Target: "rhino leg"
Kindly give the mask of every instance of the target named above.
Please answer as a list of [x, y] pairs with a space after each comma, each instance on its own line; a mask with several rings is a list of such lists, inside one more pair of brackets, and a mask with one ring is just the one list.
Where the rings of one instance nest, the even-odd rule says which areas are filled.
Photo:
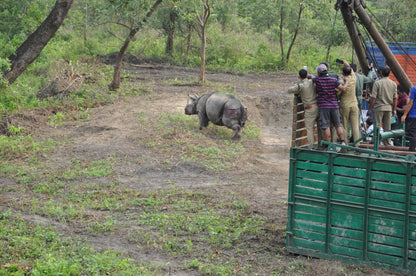
[[236, 124], [232, 126], [232, 128], [235, 132], [234, 131], [234, 136], [231, 138], [234, 140], [240, 139], [240, 136], [241, 126], [237, 124]]
[[203, 127], [207, 127], [209, 123], [209, 120], [207, 116], [205, 115], [207, 114], [199, 113], [198, 112], [199, 122], [199, 130], [202, 130]]

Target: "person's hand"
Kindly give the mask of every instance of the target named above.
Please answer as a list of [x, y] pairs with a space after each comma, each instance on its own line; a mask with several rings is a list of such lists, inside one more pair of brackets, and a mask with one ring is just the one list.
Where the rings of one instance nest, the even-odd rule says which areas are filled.
[[371, 110], [368, 110], [367, 112], [367, 116], [370, 116], [371, 112]]
[[401, 118], [401, 123], [404, 123], [407, 116], [408, 115], [403, 114]]

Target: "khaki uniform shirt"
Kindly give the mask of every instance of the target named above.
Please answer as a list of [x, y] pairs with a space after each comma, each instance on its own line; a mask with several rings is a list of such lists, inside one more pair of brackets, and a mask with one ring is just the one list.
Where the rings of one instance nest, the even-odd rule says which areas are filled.
[[343, 108], [347, 108], [351, 107], [358, 106], [358, 104], [356, 94], [356, 75], [352, 72], [348, 77], [348, 85], [346, 91], [340, 93], [340, 106]]
[[314, 84], [313, 83], [312, 79], [303, 79], [297, 84], [293, 86], [288, 89], [288, 93], [299, 94], [301, 98], [305, 108], [311, 105], [317, 104], [317, 97]]
[[371, 97], [375, 98], [374, 109], [374, 110], [381, 111], [392, 111], [394, 101], [397, 97], [397, 86], [395, 82], [391, 80], [387, 77], [383, 77], [383, 78], [376, 81], [375, 81], [372, 92]]

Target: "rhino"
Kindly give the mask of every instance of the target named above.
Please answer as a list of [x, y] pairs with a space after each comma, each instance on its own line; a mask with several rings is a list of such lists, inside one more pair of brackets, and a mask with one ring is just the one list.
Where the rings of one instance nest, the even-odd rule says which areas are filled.
[[[199, 120], [199, 130], [208, 126], [209, 122], [211, 122], [216, 125], [225, 126], [235, 131], [232, 139], [239, 139], [241, 130], [244, 126], [247, 119], [247, 108], [235, 96], [228, 94], [223, 94], [214, 92], [200, 96], [196, 95], [189, 95], [188, 103], [185, 108], [185, 115], [191, 115], [198, 114]], [[189, 99], [193, 100], [189, 103]]]

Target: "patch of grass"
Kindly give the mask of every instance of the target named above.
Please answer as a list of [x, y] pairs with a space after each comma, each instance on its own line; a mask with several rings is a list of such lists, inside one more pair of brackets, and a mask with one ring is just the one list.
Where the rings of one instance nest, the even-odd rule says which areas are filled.
[[[208, 274], [223, 275], [231, 272], [238, 266], [231, 260], [225, 261], [223, 256], [215, 256], [226, 250], [238, 251], [240, 247], [244, 247], [244, 241], [248, 236], [261, 235], [264, 221], [250, 212], [249, 206], [240, 199], [231, 202], [225, 201], [217, 201], [207, 193], [189, 192], [174, 190], [153, 192], [147, 197], [142, 197], [132, 203], [142, 210], [137, 216], [137, 221], [140, 225], [150, 227], [151, 233], [140, 230], [130, 235], [131, 239], [145, 247], [150, 246], [174, 255], [191, 254], [199, 255], [202, 257], [185, 264], [185, 268], [197, 269]], [[204, 244], [203, 248], [197, 245]], [[239, 268], [245, 270], [248, 268]]]
[[182, 80], [176, 79], [178, 78], [168, 80], [167, 83], [176, 86], [194, 85], [198, 85], [198, 79], [197, 77], [193, 78], [189, 78], [189, 77], [186, 79], [180, 79]]
[[[196, 269], [205, 274], [225, 275], [236, 271], [242, 273], [250, 270], [250, 265], [240, 265], [237, 260], [225, 258], [222, 252], [231, 250], [233, 255], [243, 254], [246, 240], [252, 236], [263, 235], [264, 221], [250, 211], [249, 205], [239, 198], [232, 200], [219, 200], [206, 192], [185, 191], [174, 188], [165, 191], [141, 192], [123, 187], [119, 183], [105, 181], [94, 184], [78, 183], [80, 179], [106, 179], [114, 157], [94, 162], [83, 162], [74, 159], [64, 171], [46, 166], [39, 166], [36, 172], [27, 167], [19, 168], [20, 174], [13, 173], [17, 180], [24, 184], [17, 187], [24, 196], [9, 204], [27, 213], [36, 214], [63, 223], [74, 225], [91, 235], [99, 235], [118, 232], [123, 225], [134, 225], [140, 229], [135, 231], [131, 230], [128, 239], [140, 247], [148, 247], [172, 256], [194, 256], [198, 264], [184, 264], [184, 268]], [[67, 253], [55, 252], [55, 248], [64, 246], [55, 244], [53, 248], [42, 246], [42, 251], [24, 256], [18, 255], [7, 258], [7, 266], [0, 268], [7, 272], [20, 271], [27, 267], [32, 271], [40, 271], [46, 275], [75, 272], [86, 275], [94, 275], [83, 262], [79, 263], [76, 256], [67, 259]], [[117, 259], [117, 253], [111, 252], [120, 263], [125, 264], [112, 269], [112, 275], [138, 268], [129, 260]], [[72, 248], [71, 249], [86, 255], [87, 260], [91, 254], [97, 254], [91, 249]], [[157, 268], [147, 265], [140, 265], [140, 269], [151, 275]], [[41, 235], [40, 228], [46, 231], [46, 227], [33, 225], [30, 229]], [[100, 267], [100, 272], [107, 273], [107, 264], [98, 263], [95, 267]], [[207, 148], [205, 154], [218, 154], [216, 148]], [[57, 242], [61, 237], [52, 231], [53, 242]], [[0, 215], [0, 220], [9, 219], [11, 213]], [[94, 258], [107, 258], [106, 254]], [[98, 168], [106, 168], [101, 172]], [[25, 237], [30, 241], [33, 237]], [[2, 238], [0, 233], [0, 243]]]
[[127, 96], [138, 96], [152, 94], [153, 92], [153, 90], [149, 87], [144, 86], [140, 86], [134, 85], [136, 86], [131, 86], [131, 88], [128, 84], [127, 87], [124, 87], [121, 89], [119, 91], [120, 96], [126, 97]]
[[[161, 114], [155, 126], [147, 122], [146, 129], [154, 132], [153, 139], [148, 138], [144, 142], [146, 146], [156, 149], [165, 156], [171, 156], [175, 159], [169, 162], [165, 160], [165, 164], [177, 163], [177, 159], [183, 162], [197, 162], [202, 164], [206, 169], [211, 170], [218, 171], [227, 169], [235, 165], [235, 162], [241, 154], [245, 152], [244, 143], [232, 141], [231, 138], [235, 133], [228, 128], [211, 125], [201, 131], [197, 130], [198, 120], [197, 116], [188, 116], [181, 113], [175, 113], [173, 114]], [[253, 125], [249, 126], [249, 135], [241, 140], [245, 141], [258, 139], [260, 130]]]
[[0, 275], [102, 275], [152, 275], [161, 273], [162, 265], [156, 265], [149, 263], [140, 264], [113, 251], [98, 252], [93, 249], [83, 240], [64, 237], [56, 232], [54, 228], [45, 226], [41, 224], [36, 225], [19, 218], [14, 217], [8, 212], [4, 212], [0, 214], [0, 247], [2, 250], [0, 256]]
[[253, 122], [248, 122], [244, 127], [242, 130], [242, 135], [243, 139], [259, 139], [261, 132], [260, 128], [256, 126]]
[[46, 152], [52, 150], [56, 146], [56, 142], [51, 139], [44, 141], [36, 141], [31, 135], [23, 134], [23, 128], [19, 128], [10, 126], [9, 131], [13, 134], [9, 136], [0, 136], [0, 160], [10, 160], [24, 157], [26, 158], [30, 158], [34, 156], [40, 152]]
[[62, 125], [65, 118], [65, 115], [61, 112], [57, 112], [57, 113], [53, 115], [48, 118], [48, 122], [54, 127], [56, 128], [57, 127], [60, 125]]
[[114, 172], [113, 165], [115, 161], [112, 157], [106, 159], [89, 162], [81, 162], [80, 160], [72, 159], [70, 166], [66, 170], [62, 172], [62, 178], [67, 179], [74, 179], [74, 178], [87, 176], [90, 177], [105, 177], [110, 175]]

